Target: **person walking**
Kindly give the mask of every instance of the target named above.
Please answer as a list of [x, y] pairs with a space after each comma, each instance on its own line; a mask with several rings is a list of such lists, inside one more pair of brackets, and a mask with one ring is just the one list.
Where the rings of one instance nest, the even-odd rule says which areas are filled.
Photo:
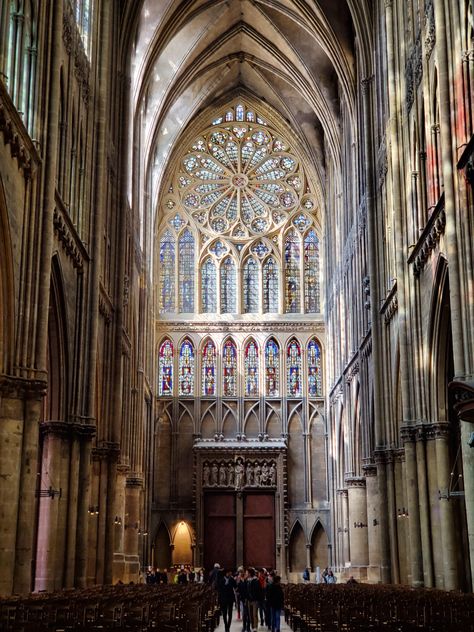
[[268, 584], [266, 592], [266, 596], [267, 602], [270, 606], [271, 626], [271, 632], [280, 632], [281, 612], [284, 606], [284, 594], [280, 582], [281, 581], [280, 576], [276, 575], [271, 583]]
[[263, 598], [262, 591], [258, 577], [256, 576], [256, 572], [254, 568], [250, 567], [248, 570], [247, 589], [248, 593], [248, 607], [249, 611], [250, 625], [252, 632], [257, 632], [258, 626], [259, 603], [261, 602]]
[[250, 621], [248, 603], [248, 586], [247, 582], [248, 576], [248, 572], [243, 570], [240, 574], [240, 579], [237, 583], [236, 591], [238, 600], [241, 605], [242, 627], [242, 632], [251, 632]]
[[225, 628], [225, 632], [229, 632], [232, 619], [232, 613], [235, 596], [236, 581], [235, 580], [230, 569], [227, 569], [219, 574], [217, 580], [217, 587], [219, 604], [223, 619]]

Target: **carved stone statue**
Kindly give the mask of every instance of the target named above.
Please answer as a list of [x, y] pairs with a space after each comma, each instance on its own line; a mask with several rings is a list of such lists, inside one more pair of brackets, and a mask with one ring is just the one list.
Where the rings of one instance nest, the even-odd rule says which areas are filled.
[[227, 466], [227, 485], [233, 487], [235, 484], [235, 474], [234, 465], [230, 462]]
[[217, 485], [218, 481], [218, 467], [216, 463], [214, 463], [212, 467], [211, 474], [211, 485]]
[[263, 485], [267, 485], [269, 481], [269, 471], [268, 466], [266, 462], [264, 462], [261, 469], [261, 484]]
[[209, 486], [210, 484], [210, 471], [209, 464], [205, 462], [203, 469], [203, 486]]
[[273, 486], [277, 485], [276, 484], [276, 467], [274, 462], [272, 462], [270, 466], [269, 474], [270, 476], [270, 484]]
[[237, 489], [241, 489], [243, 487], [244, 479], [244, 466], [241, 459], [238, 459], [235, 466], [235, 485]]
[[254, 469], [254, 482], [255, 486], [260, 486], [261, 482], [261, 468], [259, 464], [256, 464], [255, 468]]
[[226, 486], [226, 477], [227, 479], [225, 464], [223, 463], [222, 462], [219, 468], [219, 486]]
[[251, 487], [254, 483], [254, 472], [252, 464], [249, 462], [246, 467], [246, 485]]

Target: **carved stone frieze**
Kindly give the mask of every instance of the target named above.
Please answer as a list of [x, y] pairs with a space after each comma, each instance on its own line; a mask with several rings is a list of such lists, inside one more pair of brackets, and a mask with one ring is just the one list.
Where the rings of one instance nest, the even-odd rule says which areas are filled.
[[428, 60], [430, 57], [436, 41], [435, 22], [434, 9], [433, 0], [427, 0], [425, 3], [425, 39], [424, 43], [425, 47], [425, 56]]
[[455, 380], [449, 384], [448, 388], [454, 395], [455, 401], [454, 408], [460, 420], [474, 422], [474, 381], [465, 381]]
[[366, 486], [366, 482], [365, 477], [361, 477], [351, 476], [353, 477], [349, 477], [345, 478], [345, 483], [348, 488], [352, 487], [353, 488], [365, 488]]
[[410, 53], [407, 58], [405, 69], [405, 87], [406, 91], [405, 95], [406, 109], [408, 113], [413, 105], [415, 93], [422, 80], [423, 70], [422, 58], [421, 33], [418, 33], [418, 35]]
[[203, 488], [232, 488], [237, 490], [247, 488], [275, 488], [277, 483], [277, 466], [275, 460], [238, 458], [235, 460], [208, 460], [204, 461], [202, 471], [202, 484]]
[[62, 212], [58, 208], [54, 208], [53, 223], [55, 232], [64, 249], [64, 250], [68, 257], [72, 260], [74, 268], [82, 270], [83, 266], [83, 257], [80, 249], [78, 246], [77, 241], [74, 237]]
[[433, 212], [408, 260], [408, 263], [413, 263], [413, 274], [418, 277], [424, 268], [432, 252], [438, 245], [441, 235], [444, 234], [446, 223], [446, 215], [444, 207], [444, 193]]
[[240, 332], [262, 332], [266, 333], [270, 330], [277, 332], [310, 332], [315, 334], [324, 335], [325, 330], [325, 326], [323, 322], [315, 321], [307, 321], [281, 322], [277, 321], [261, 322], [240, 321], [230, 322], [209, 321], [205, 322], [187, 322], [160, 320], [157, 325], [159, 331], [163, 330], [168, 331], [201, 333]]
[[90, 64], [87, 57], [79, 30], [77, 26], [73, 10], [71, 3], [64, 3], [63, 24], [63, 31], [62, 35], [65, 48], [68, 54], [73, 56], [74, 64], [74, 73], [78, 82], [81, 87], [81, 95], [84, 102], [87, 105], [89, 98], [89, 86]]
[[7, 397], [31, 399], [41, 399], [46, 395], [47, 387], [47, 380], [22, 378], [14, 376], [4, 375], [0, 375], [0, 393], [4, 398]]

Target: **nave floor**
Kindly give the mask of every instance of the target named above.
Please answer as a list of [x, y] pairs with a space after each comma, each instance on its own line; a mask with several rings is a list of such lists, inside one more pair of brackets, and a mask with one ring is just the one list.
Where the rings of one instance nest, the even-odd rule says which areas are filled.
[[[242, 621], [237, 618], [237, 614], [234, 608], [230, 632], [242, 632]], [[291, 628], [286, 624], [283, 614], [281, 620], [281, 632], [291, 632]], [[225, 632], [224, 623], [221, 616], [219, 626], [217, 627], [215, 632]], [[268, 632], [268, 628], [265, 626], [258, 626], [258, 632]]]

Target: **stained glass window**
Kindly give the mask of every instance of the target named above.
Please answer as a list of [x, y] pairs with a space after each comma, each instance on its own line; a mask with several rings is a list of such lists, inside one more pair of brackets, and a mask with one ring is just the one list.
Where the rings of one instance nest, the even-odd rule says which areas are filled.
[[267, 341], [265, 348], [265, 395], [271, 397], [278, 396], [280, 388], [279, 384], [280, 378], [279, 344], [273, 339]]
[[309, 342], [307, 352], [308, 387], [308, 395], [311, 397], [322, 397], [321, 353], [320, 346], [314, 339]]
[[295, 231], [291, 230], [287, 235], [285, 242], [285, 311], [288, 313], [300, 313], [300, 243], [299, 238]]
[[168, 229], [161, 238], [160, 243], [160, 313], [171, 313], [175, 311], [175, 242], [174, 238]]
[[258, 265], [254, 258], [248, 258], [244, 266], [243, 275], [243, 289], [244, 311], [246, 313], [258, 313], [259, 309], [259, 278]]
[[237, 396], [237, 353], [235, 344], [230, 338], [224, 343], [223, 352], [222, 368], [223, 374], [223, 396]]
[[159, 396], [171, 396], [173, 392], [173, 346], [171, 340], [165, 339], [160, 346], [159, 355]]
[[258, 359], [258, 348], [255, 340], [250, 340], [245, 348], [244, 366], [245, 376], [245, 395], [251, 397], [255, 397], [259, 395], [259, 382]]
[[190, 313], [194, 312], [194, 254], [195, 250], [194, 243], [194, 237], [187, 228], [182, 234], [179, 239], [178, 262], [179, 260], [179, 311], [182, 313]]
[[273, 257], [269, 257], [265, 262], [263, 269], [263, 309], [264, 313], [277, 313], [279, 310], [279, 276], [278, 265]]
[[216, 396], [216, 349], [212, 340], [207, 340], [202, 350], [202, 360], [201, 364], [202, 376], [202, 395], [207, 396]]
[[301, 376], [301, 350], [300, 345], [297, 340], [293, 338], [288, 344], [287, 349], [287, 391], [289, 397], [299, 397], [302, 395]]
[[201, 291], [202, 311], [205, 313], [217, 313], [217, 291], [216, 268], [213, 260], [209, 257], [202, 266], [201, 273]]
[[311, 228], [308, 232], [304, 240], [304, 254], [305, 304], [305, 313], [316, 313], [320, 311], [319, 302], [319, 241], [315, 231]]
[[192, 343], [189, 339], [185, 339], [181, 345], [179, 355], [179, 394], [185, 396], [189, 396], [194, 394], [194, 363], [195, 359], [194, 354], [194, 347]]
[[221, 313], [236, 313], [237, 307], [236, 274], [236, 270], [234, 262], [231, 257], [227, 257], [222, 263], [220, 271], [220, 279], [221, 285], [220, 289], [221, 299]]

